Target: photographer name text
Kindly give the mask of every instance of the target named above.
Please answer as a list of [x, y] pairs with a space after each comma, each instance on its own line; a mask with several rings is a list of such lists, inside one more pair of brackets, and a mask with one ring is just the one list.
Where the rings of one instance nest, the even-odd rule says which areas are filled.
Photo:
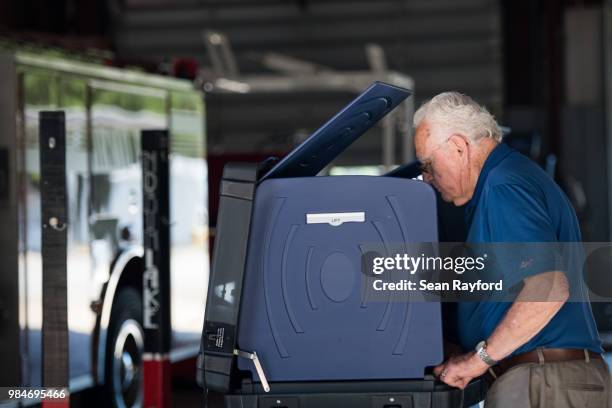
[[386, 282], [382, 280], [375, 280], [372, 284], [374, 290], [379, 291], [461, 291], [465, 292], [492, 291], [503, 291], [503, 281], [491, 282], [487, 282], [480, 280], [473, 282], [467, 282], [455, 279], [450, 282], [433, 282], [423, 279], [416, 281], [404, 280], [394, 282]]

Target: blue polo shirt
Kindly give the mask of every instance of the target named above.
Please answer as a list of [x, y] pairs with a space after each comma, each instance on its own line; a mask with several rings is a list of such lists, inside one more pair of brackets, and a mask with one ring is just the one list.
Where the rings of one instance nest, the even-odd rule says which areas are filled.
[[[504, 143], [500, 143], [489, 155], [480, 173], [474, 195], [465, 207], [466, 220], [469, 227], [467, 243], [535, 243], [580, 242], [581, 236], [577, 217], [567, 197], [553, 180], [535, 163]], [[589, 302], [566, 302], [545, 328], [512, 354], [519, 354], [539, 347], [552, 348], [583, 348], [602, 353], [602, 347]], [[511, 302], [480, 301], [480, 302], [458, 302], [458, 334], [461, 345], [467, 350], [473, 350], [478, 342], [488, 338], [501, 321], [512, 304]], [[510, 282], [521, 282], [524, 278], [555, 269], [540, 257], [532, 266], [523, 269], [519, 267], [509, 271], [504, 282], [504, 290]], [[580, 259], [574, 259], [574, 268], [581, 268]]]

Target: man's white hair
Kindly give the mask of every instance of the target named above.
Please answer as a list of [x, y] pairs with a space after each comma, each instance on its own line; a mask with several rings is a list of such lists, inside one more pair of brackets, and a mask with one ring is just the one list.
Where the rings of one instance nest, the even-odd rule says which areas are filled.
[[446, 128], [450, 132], [459, 133], [467, 137], [474, 142], [478, 142], [480, 139], [488, 137], [501, 142], [503, 134], [493, 115], [484, 107], [480, 105], [468, 96], [457, 92], [445, 92], [437, 95], [430, 100], [422, 104], [416, 112], [414, 116], [414, 126], [418, 127], [423, 121]]

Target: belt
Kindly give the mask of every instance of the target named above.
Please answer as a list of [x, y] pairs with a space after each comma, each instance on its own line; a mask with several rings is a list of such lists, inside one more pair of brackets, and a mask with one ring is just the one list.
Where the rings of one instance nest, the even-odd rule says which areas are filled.
[[542, 348], [519, 354], [501, 361], [494, 366], [490, 367], [484, 377], [488, 381], [489, 385], [511, 368], [519, 364], [534, 363], [561, 362], [567, 361], [582, 360], [589, 361], [589, 359], [602, 359], [602, 355], [589, 350], [581, 349], [544, 348], [543, 348]]

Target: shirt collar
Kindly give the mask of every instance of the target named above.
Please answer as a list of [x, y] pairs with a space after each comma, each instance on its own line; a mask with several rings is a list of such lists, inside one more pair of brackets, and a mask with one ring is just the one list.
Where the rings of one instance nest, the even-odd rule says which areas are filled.
[[475, 190], [471, 199], [467, 203], [465, 207], [465, 215], [467, 224], [470, 225], [473, 217], [473, 213], [480, 199], [484, 185], [490, 171], [494, 168], [514, 150], [505, 143], [499, 143], [490, 153], [483, 166], [479, 175]]

